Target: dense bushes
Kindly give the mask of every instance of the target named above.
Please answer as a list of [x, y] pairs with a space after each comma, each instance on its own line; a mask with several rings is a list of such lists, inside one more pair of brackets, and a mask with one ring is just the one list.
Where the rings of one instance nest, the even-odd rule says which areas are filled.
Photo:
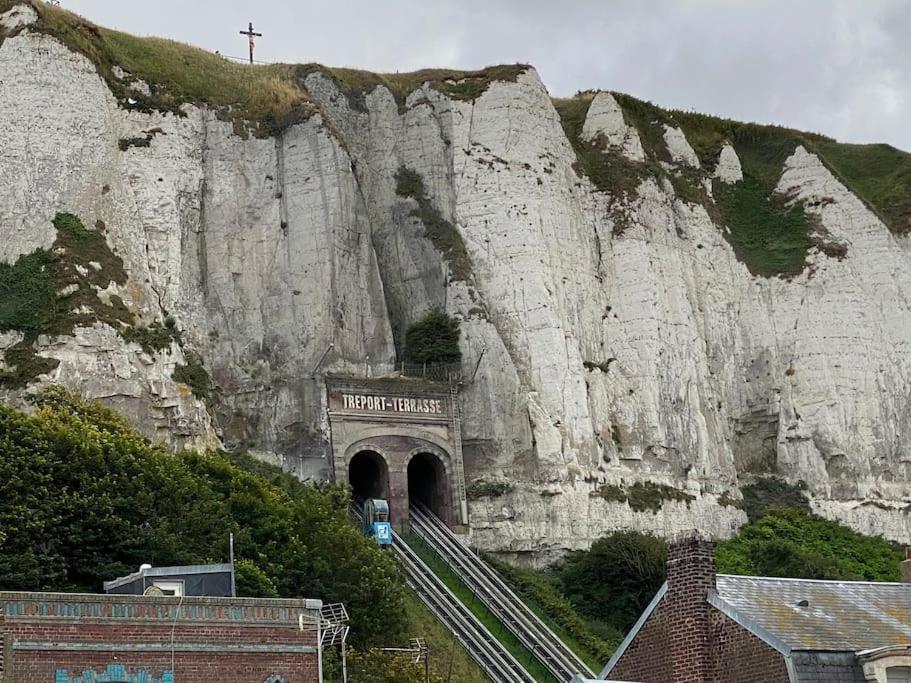
[[238, 562], [238, 589], [244, 595], [313, 597], [346, 603], [352, 618], [352, 641], [360, 645], [400, 644], [404, 640], [403, 583], [390, 557], [364, 537], [346, 518], [348, 493], [342, 487], [305, 485], [273, 470], [268, 479], [242, 469], [251, 463], [243, 457], [232, 462], [222, 455], [186, 452], [173, 456], [151, 446], [112, 411], [53, 387], [39, 398], [37, 411], [30, 416], [0, 404], [0, 528], [6, 536], [0, 545], [0, 589], [27, 590], [100, 591], [102, 581], [134, 571], [143, 561], [158, 565], [223, 561], [227, 556], [227, 534], [233, 531]]
[[459, 321], [438, 309], [433, 309], [424, 318], [408, 327], [406, 331], [405, 346], [405, 357], [408, 362], [419, 363], [449, 363], [458, 362], [461, 358], [461, 352], [459, 348]]
[[555, 570], [561, 591], [581, 614], [606, 623], [624, 632], [629, 629], [664, 581], [665, 573], [666, 551], [664, 541], [651, 536], [631, 531], [613, 533], [596, 541], [588, 551], [572, 551]]
[[823, 519], [804, 510], [791, 508], [778, 508], [770, 511], [761, 519], [742, 528], [737, 538], [720, 543], [716, 551], [716, 560], [719, 572], [739, 574], [816, 579], [899, 581], [899, 564], [903, 558], [897, 547], [880, 538], [864, 536], [836, 523]]

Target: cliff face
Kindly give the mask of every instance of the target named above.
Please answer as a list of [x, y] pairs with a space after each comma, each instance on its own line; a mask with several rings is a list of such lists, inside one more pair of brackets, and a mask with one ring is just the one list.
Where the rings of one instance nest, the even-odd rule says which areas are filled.
[[[98, 65], [28, 23], [28, 6], [6, 13], [7, 36], [0, 47], [0, 183], [0, 260], [9, 263], [55, 243], [54, 216], [69, 211], [90, 226], [101, 220], [110, 249], [122, 259], [127, 281], [107, 287], [122, 299], [138, 329], [173, 316], [181, 336], [164, 350], [144, 349], [106, 322], [76, 325], [73, 334], [40, 335], [35, 352], [60, 364], [34, 382], [62, 382], [114, 403], [151, 435], [172, 445], [224, 445], [261, 451], [304, 476], [325, 476], [325, 428], [320, 372], [390, 371], [407, 325], [437, 306], [460, 318], [466, 383], [460, 397], [467, 480], [509, 483], [504, 494], [470, 502], [473, 539], [482, 548], [515, 553], [583, 547], [610, 528], [636, 527], [664, 534], [697, 526], [719, 537], [731, 534], [746, 517], [736, 504], [741, 483], [767, 472], [805, 483], [817, 511], [867, 532], [911, 540], [911, 269], [904, 213], [884, 212], [866, 183], [852, 187], [841, 161], [854, 151], [818, 137], [669, 113], [605, 92], [554, 102], [532, 68], [508, 67], [482, 74], [416, 77], [407, 85], [378, 77], [355, 88], [350, 74], [310, 66], [294, 76], [315, 111], [269, 137], [243, 136], [214, 108], [183, 104], [181, 115], [125, 108]], [[176, 366], [204, 366], [215, 386], [205, 403], [172, 378]], [[22, 342], [23, 333], [0, 329], [0, 350]], [[403, 189], [404, 171], [421, 182], [422, 199]], [[21, 400], [24, 388], [6, 386], [7, 400]]]

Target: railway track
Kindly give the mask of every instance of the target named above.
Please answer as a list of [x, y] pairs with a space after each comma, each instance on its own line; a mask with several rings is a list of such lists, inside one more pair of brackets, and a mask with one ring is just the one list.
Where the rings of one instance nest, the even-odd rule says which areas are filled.
[[[535, 683], [535, 678], [512, 656], [474, 615], [449, 589], [405, 542], [399, 535], [393, 532], [392, 550], [403, 569], [407, 582], [431, 611], [454, 635], [480, 667], [494, 683]], [[360, 519], [360, 511], [352, 506], [355, 515]]]
[[568, 682], [578, 673], [590, 678], [595, 678], [595, 673], [546, 626], [505, 583], [499, 575], [485, 562], [474, 554], [447, 526], [425, 507], [414, 503], [411, 508], [411, 530], [431, 547], [437, 554], [445, 560], [468, 588], [516, 637], [558, 681]]

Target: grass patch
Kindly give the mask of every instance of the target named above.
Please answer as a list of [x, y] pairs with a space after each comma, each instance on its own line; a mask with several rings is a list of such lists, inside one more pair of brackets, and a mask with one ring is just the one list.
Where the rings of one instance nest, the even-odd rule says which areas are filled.
[[492, 482], [481, 480], [473, 482], [467, 489], [466, 493], [469, 500], [475, 500], [485, 498], [495, 498], [503, 496], [513, 490], [513, 485], [507, 482]]
[[491, 66], [475, 71], [461, 71], [446, 69], [426, 69], [408, 73], [383, 74], [354, 69], [330, 67], [313, 63], [295, 67], [295, 74], [301, 82], [311, 73], [321, 73], [333, 80], [338, 88], [346, 97], [351, 108], [362, 113], [367, 111], [366, 96], [379, 86], [384, 86], [390, 91], [397, 103], [401, 112], [405, 111], [405, 101], [408, 95], [426, 83], [432, 88], [454, 100], [473, 101], [480, 97], [494, 81], [515, 82], [520, 74], [529, 69], [530, 65], [520, 64]]
[[553, 98], [553, 103], [560, 117], [562, 127], [576, 155], [576, 162], [572, 165], [577, 174], [586, 176], [598, 190], [605, 192], [620, 193], [633, 197], [640, 183], [648, 176], [660, 176], [660, 171], [646, 163], [635, 162], [626, 158], [622, 154], [605, 149], [602, 140], [587, 141], [582, 138], [583, 125], [595, 93], [581, 93], [572, 98], [562, 99]]
[[436, 675], [444, 680], [459, 681], [485, 681], [487, 677], [465, 649], [452, 634], [433, 614], [413, 591], [409, 587], [404, 600], [404, 608], [407, 624], [407, 631], [414, 636], [424, 639], [430, 651], [430, 664], [431, 676]]
[[121, 259], [111, 252], [104, 235], [103, 224], [99, 223], [94, 230], [87, 228], [76, 215], [59, 212], [52, 221], [58, 234], [50, 250], [39, 249], [19, 257], [14, 264], [0, 264], [0, 331], [18, 331], [24, 335], [21, 341], [4, 352], [7, 369], [0, 371], [0, 387], [21, 388], [33, 379], [56, 368], [59, 361], [38, 356], [34, 346], [40, 336], [72, 335], [76, 327], [101, 321], [119, 331], [133, 322], [133, 316], [120, 299], [114, 295], [106, 302], [99, 298], [97, 288], [105, 289], [112, 282], [122, 285], [126, 283], [126, 276]]
[[795, 276], [806, 268], [806, 257], [813, 243], [809, 234], [810, 224], [802, 205], [787, 206], [785, 197], [771, 193], [745, 171], [743, 181], [734, 185], [715, 182], [715, 196], [725, 223], [731, 231], [725, 235], [738, 257], [754, 275], [769, 276]]
[[147, 354], [152, 355], [160, 351], [169, 351], [172, 343], [182, 344], [182, 339], [173, 317], [167, 315], [163, 324], [157, 321], [148, 326], [131, 327], [123, 332], [123, 337], [128, 341], [139, 344]]
[[605, 665], [623, 637], [623, 632], [608, 625], [591, 621], [581, 616], [545, 573], [499, 561], [486, 555], [485, 560], [491, 564], [509, 586], [538, 617], [578, 656], [594, 671], [599, 671]]
[[663, 484], [658, 484], [651, 482], [636, 482], [631, 486], [627, 487], [609, 484], [604, 484], [590, 493], [590, 497], [596, 497], [613, 502], [628, 503], [631, 509], [637, 512], [649, 511], [656, 513], [662, 508], [665, 502], [672, 501], [686, 502], [688, 506], [690, 501], [695, 500], [695, 496], [676, 488]]
[[211, 397], [211, 380], [199, 357], [194, 354], [187, 354], [187, 364], [177, 364], [172, 375], [173, 380], [187, 385], [191, 390], [194, 396], [202, 400], [209, 400]]
[[471, 264], [463, 239], [455, 226], [444, 218], [433, 205], [426, 193], [422, 177], [415, 171], [403, 166], [396, 172], [396, 194], [401, 197], [414, 199], [419, 206], [410, 214], [419, 219], [425, 227], [425, 235], [446, 260], [453, 280], [469, 280], [472, 271]]
[[558, 683], [542, 664], [520, 642], [474, 595], [447, 563], [428, 545], [413, 533], [402, 536], [408, 544], [437, 576], [470, 610], [475, 616], [494, 636], [526, 669], [540, 683]]

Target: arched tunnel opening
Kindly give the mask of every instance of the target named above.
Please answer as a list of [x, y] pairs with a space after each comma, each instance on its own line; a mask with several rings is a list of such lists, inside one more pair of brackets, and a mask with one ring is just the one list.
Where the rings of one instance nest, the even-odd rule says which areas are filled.
[[446, 523], [450, 524], [450, 511], [449, 488], [445, 466], [439, 457], [430, 453], [418, 453], [410, 461], [408, 465], [408, 486], [409, 500], [412, 504], [418, 502], [429, 508], [439, 518]]
[[361, 451], [354, 455], [348, 465], [348, 479], [351, 486], [354, 499], [379, 498], [388, 500], [388, 470], [386, 462], [380, 454], [373, 451]]

